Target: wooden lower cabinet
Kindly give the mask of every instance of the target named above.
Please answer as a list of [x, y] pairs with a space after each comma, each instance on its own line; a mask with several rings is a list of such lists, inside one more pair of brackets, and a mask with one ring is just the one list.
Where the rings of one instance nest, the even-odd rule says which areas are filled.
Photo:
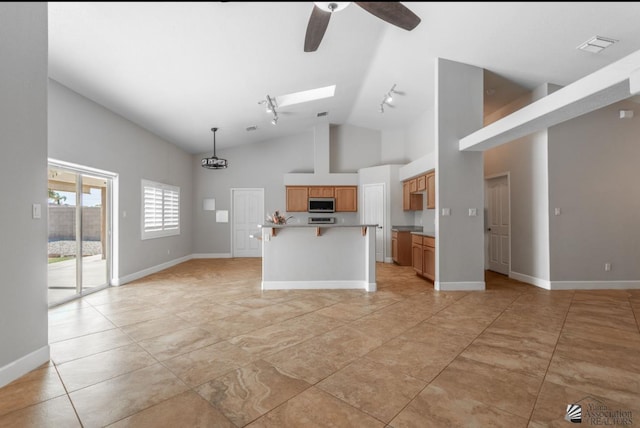
[[410, 266], [412, 263], [412, 250], [411, 235], [409, 231], [394, 231], [392, 233], [392, 256], [393, 262], [401, 266]]
[[417, 275], [435, 281], [435, 238], [418, 235], [412, 235], [412, 265]]

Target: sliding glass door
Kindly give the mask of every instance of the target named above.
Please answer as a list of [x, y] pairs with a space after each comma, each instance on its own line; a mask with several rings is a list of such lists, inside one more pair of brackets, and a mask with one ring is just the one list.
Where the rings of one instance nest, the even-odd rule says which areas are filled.
[[69, 300], [100, 288], [108, 286], [110, 266], [110, 223], [111, 177], [94, 173], [85, 172], [80, 168], [72, 168], [50, 162], [48, 173], [49, 202], [48, 207], [48, 274], [49, 306]]

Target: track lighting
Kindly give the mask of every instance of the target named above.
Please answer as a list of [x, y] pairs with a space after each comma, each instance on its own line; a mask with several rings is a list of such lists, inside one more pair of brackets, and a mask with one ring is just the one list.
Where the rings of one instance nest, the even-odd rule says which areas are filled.
[[276, 125], [278, 120], [278, 115], [276, 109], [277, 104], [275, 98], [273, 98], [268, 95], [266, 95], [266, 99], [258, 102], [260, 104], [265, 104], [265, 109], [267, 114], [273, 114], [273, 118], [271, 122], [274, 125]]
[[393, 107], [392, 103], [393, 101], [393, 94], [399, 94], [401, 93], [395, 90], [396, 84], [394, 84], [389, 91], [385, 94], [383, 99], [380, 105], [380, 110], [379, 108], [380, 113], [384, 113], [384, 108], [385, 104], [388, 106]]

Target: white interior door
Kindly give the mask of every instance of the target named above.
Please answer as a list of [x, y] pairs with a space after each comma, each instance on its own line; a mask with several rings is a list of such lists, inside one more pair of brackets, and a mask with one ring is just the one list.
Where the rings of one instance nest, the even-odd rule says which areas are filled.
[[251, 237], [251, 235], [261, 236], [258, 225], [264, 223], [264, 189], [232, 189], [232, 253], [233, 257], [262, 257], [262, 247], [258, 239]]
[[493, 271], [508, 275], [510, 271], [510, 206], [509, 185], [507, 176], [501, 176], [487, 180], [487, 188], [488, 246], [488, 259], [489, 269]]
[[385, 188], [384, 183], [378, 183], [376, 184], [367, 184], [363, 185], [363, 223], [368, 224], [377, 224], [376, 233], [376, 262], [384, 262], [385, 243], [384, 230], [384, 214]]

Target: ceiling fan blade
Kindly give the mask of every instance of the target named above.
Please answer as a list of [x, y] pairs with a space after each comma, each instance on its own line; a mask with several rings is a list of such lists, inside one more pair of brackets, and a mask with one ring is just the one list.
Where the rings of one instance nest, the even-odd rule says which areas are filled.
[[356, 4], [377, 17], [389, 23], [409, 31], [413, 30], [422, 20], [410, 10], [399, 2], [355, 2]]
[[305, 39], [304, 48], [304, 52], [313, 52], [317, 50], [322, 40], [328, 25], [331, 16], [331, 12], [326, 12], [314, 5], [308, 24]]

